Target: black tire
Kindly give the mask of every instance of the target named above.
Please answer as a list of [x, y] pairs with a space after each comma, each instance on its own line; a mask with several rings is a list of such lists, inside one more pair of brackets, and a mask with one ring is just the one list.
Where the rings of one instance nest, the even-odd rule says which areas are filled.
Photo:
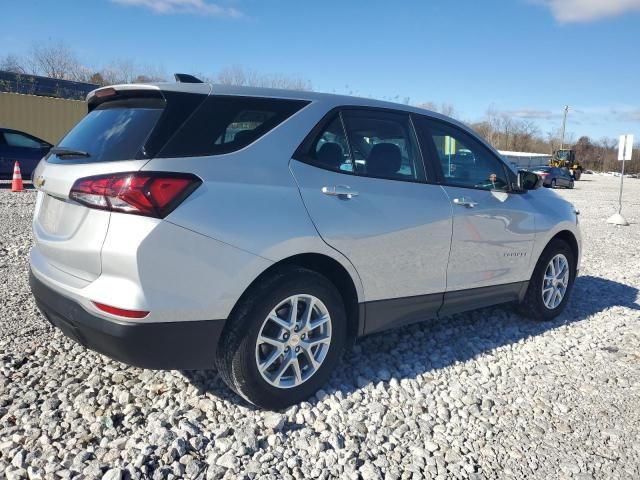
[[568, 186], [569, 189], [573, 189], [575, 185], [574, 182], [574, 180], [571, 180]]
[[551, 188], [556, 188], [557, 183], [556, 180], [557, 179], [552, 179], [551, 184]]
[[[304, 268], [290, 266], [279, 269], [260, 281], [257, 285], [244, 295], [228, 320], [217, 348], [216, 365], [221, 377], [230, 388], [249, 402], [266, 409], [279, 410], [307, 399], [311, 396], [325, 383], [338, 362], [345, 346], [347, 333], [345, 309], [341, 295], [333, 284], [321, 274]], [[300, 385], [289, 388], [278, 388], [268, 383], [261, 375], [256, 364], [256, 343], [263, 323], [273, 308], [282, 301], [296, 294], [307, 294], [315, 296], [325, 305], [331, 318], [331, 340], [324, 360], [316, 372]]]
[[[546, 247], [540, 256], [533, 273], [523, 300], [518, 306], [518, 311], [523, 315], [532, 319], [542, 321], [548, 321], [558, 316], [565, 308], [571, 293], [575, 279], [576, 271], [576, 260], [575, 255], [570, 247], [565, 241], [558, 239], [553, 239]], [[542, 295], [543, 282], [546, 268], [550, 261], [559, 253], [565, 256], [569, 265], [569, 278], [567, 287], [563, 298], [559, 305], [552, 309], [548, 308], [544, 303]]]

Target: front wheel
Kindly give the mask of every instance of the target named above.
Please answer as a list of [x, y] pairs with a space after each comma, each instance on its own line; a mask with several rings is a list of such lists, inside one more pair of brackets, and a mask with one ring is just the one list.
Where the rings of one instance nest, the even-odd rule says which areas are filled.
[[556, 238], [550, 242], [542, 253], [535, 268], [523, 300], [519, 306], [520, 313], [533, 319], [540, 320], [551, 320], [560, 314], [565, 308], [575, 280], [576, 270], [575, 255], [567, 243]]
[[230, 388], [253, 404], [268, 409], [281, 409], [309, 398], [325, 383], [338, 362], [346, 341], [346, 316], [342, 298], [334, 285], [325, 277], [313, 271], [296, 267], [288, 267], [273, 273], [247, 294], [230, 318], [217, 349], [217, 367], [222, 377]]

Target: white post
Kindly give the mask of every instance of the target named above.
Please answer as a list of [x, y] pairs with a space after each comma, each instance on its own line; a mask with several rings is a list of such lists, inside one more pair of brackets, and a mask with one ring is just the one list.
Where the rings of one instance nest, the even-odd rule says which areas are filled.
[[624, 159], [622, 160], [621, 175], [620, 187], [619, 196], [619, 206], [618, 213], [621, 214], [622, 206], [622, 201], [623, 183], [625, 167], [625, 161]]
[[618, 160], [622, 162], [619, 196], [619, 205], [618, 212], [610, 217], [606, 222], [616, 225], [625, 226], [630, 225], [621, 213], [622, 207], [622, 198], [624, 174], [625, 160], [631, 160], [633, 144], [633, 135], [621, 135], [619, 141], [618, 156]]

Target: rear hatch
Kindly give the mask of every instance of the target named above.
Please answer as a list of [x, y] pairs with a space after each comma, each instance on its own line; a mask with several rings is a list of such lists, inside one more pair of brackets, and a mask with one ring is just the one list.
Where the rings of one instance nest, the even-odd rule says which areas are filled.
[[138, 171], [154, 156], [208, 94], [210, 86], [201, 85], [201, 92], [191, 93], [161, 91], [158, 87], [146, 85], [128, 86], [105, 87], [91, 93], [88, 98], [89, 112], [38, 165], [33, 177], [39, 190], [33, 224], [36, 247], [32, 254], [56, 269], [88, 282], [96, 279], [101, 273], [101, 249], [108, 230], [111, 212], [89, 208], [69, 199], [69, 194], [77, 179], [103, 174]]

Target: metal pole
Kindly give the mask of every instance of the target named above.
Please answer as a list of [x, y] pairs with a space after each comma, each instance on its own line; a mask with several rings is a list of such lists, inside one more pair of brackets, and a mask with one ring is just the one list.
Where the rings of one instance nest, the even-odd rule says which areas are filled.
[[563, 150], [564, 146], [565, 129], [566, 125], [567, 114], [569, 109], [569, 105], [565, 105], [564, 110], [564, 114], [562, 127], [561, 138], [561, 146], [560, 150]]
[[621, 178], [619, 196], [619, 208], [618, 213], [621, 214], [622, 204], [622, 196], [623, 186], [624, 172], [625, 162], [623, 159], [622, 163], [621, 174]]

